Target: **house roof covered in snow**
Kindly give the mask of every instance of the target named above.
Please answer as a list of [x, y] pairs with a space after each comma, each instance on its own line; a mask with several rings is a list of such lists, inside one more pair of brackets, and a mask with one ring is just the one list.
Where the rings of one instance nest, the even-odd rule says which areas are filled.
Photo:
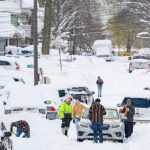
[[20, 6], [16, 3], [12, 1], [4, 0], [6, 1], [0, 1], [0, 13], [3, 12], [7, 12], [16, 13], [20, 13], [21, 11]]
[[29, 9], [33, 9], [34, 7], [34, 0], [22, 0], [22, 8]]

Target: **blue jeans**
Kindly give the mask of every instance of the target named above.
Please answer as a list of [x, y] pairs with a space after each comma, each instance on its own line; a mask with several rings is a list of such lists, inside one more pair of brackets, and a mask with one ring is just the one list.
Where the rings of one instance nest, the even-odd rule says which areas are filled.
[[100, 85], [98, 85], [98, 97], [101, 97], [102, 95], [102, 86]]
[[[98, 139], [99, 139], [99, 142], [102, 143], [103, 143], [103, 131], [102, 133], [103, 128], [103, 124], [101, 123], [92, 123], [92, 127], [94, 135], [94, 141], [96, 144]], [[99, 137], [100, 138], [98, 138], [98, 137]]]
[[75, 118], [75, 120], [76, 132], [78, 134], [79, 125], [80, 119], [81, 118]]
[[20, 129], [17, 128], [16, 135], [16, 137], [20, 137], [21, 134], [24, 133], [23, 138], [28, 137], [26, 138], [30, 138], [30, 132], [24, 132]]

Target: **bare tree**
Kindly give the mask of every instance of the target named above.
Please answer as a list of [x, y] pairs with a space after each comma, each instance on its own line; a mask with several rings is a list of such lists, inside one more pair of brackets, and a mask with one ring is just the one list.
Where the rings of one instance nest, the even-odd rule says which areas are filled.
[[43, 36], [42, 51], [43, 54], [48, 55], [49, 55], [50, 45], [51, 37], [51, 33], [52, 19], [52, 0], [46, 0], [45, 9], [44, 23]]

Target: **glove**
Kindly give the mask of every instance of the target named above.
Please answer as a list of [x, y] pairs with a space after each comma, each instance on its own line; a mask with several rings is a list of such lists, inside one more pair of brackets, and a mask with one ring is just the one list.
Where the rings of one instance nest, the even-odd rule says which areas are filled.
[[75, 120], [73, 118], [73, 122], [75, 125]]
[[125, 109], [125, 114], [126, 116], [129, 111], [129, 108], [127, 106]]

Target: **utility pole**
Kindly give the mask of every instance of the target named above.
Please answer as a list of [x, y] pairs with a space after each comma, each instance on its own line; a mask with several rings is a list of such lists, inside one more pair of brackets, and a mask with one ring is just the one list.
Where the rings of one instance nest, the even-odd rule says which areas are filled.
[[37, 0], [34, 0], [34, 12], [33, 10], [34, 16], [34, 28], [33, 32], [34, 46], [34, 85], [37, 85], [38, 83], [39, 78], [38, 73], [38, 41], [37, 26]]

